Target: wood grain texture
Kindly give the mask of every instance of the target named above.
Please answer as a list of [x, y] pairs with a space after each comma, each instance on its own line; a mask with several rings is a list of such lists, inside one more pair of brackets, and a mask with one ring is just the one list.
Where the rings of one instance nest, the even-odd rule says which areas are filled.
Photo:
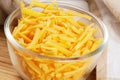
[[7, 48], [6, 39], [4, 33], [3, 26], [0, 26], [0, 80], [22, 80], [19, 76], [19, 75], [13, 67], [10, 59], [9, 56]]

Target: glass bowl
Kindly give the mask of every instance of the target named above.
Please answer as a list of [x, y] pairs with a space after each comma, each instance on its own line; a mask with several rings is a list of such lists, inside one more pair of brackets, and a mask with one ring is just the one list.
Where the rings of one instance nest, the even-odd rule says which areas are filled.
[[[22, 16], [21, 15], [20, 9], [16, 9], [7, 19], [4, 26], [5, 33], [7, 40], [9, 54], [11, 59], [12, 63], [17, 71], [24, 80], [85, 80], [89, 74], [95, 67], [97, 63], [98, 59], [99, 59], [102, 52], [107, 43], [108, 39], [108, 33], [106, 27], [100, 19], [99, 19], [91, 13], [82, 9], [81, 9], [77, 7], [64, 2], [58, 2], [60, 7], [64, 8], [65, 9], [69, 9], [77, 12], [86, 14], [92, 17], [92, 20], [90, 21], [88, 21], [81, 19], [82, 20], [89, 23], [94, 22], [96, 26], [94, 27], [98, 27], [98, 31], [94, 37], [103, 38], [103, 41], [99, 47], [94, 51], [89, 54], [88, 54], [84, 56], [69, 58], [64, 58], [52, 57], [39, 54], [36, 53], [27, 49], [22, 46], [13, 38], [12, 33], [12, 32], [14, 28], [18, 23], [18, 19]], [[36, 63], [38, 64], [40, 65], [36, 65]]]

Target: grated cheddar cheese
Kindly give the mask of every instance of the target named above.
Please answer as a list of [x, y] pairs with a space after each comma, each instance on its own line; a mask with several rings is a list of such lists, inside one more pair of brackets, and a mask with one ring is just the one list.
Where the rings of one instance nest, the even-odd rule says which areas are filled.
[[[63, 8], [59, 8], [58, 5], [57, 1], [55, 1], [49, 4], [44, 3], [35, 1], [34, 1], [27, 7], [26, 8], [24, 3], [21, 3], [21, 7], [22, 17], [19, 19], [18, 24], [14, 29], [13, 33], [13, 37], [18, 41], [18, 43], [30, 50], [34, 51], [37, 55], [38, 54], [55, 57], [66, 58], [76, 57], [83, 56], [90, 53], [98, 48], [102, 41], [102, 39], [96, 38], [94, 36], [98, 29], [93, 27], [96, 25], [93, 23], [85, 24], [87, 23], [74, 19], [77, 17], [81, 17], [86, 19], [90, 21], [92, 18], [88, 15], [80, 13], [70, 10], [64, 10]], [[17, 50], [17, 54], [21, 57], [22, 61], [22, 66], [27, 76], [32, 77], [29, 79], [34, 80], [74, 80], [83, 79], [83, 77], [88, 71], [93, 60], [93, 58], [86, 58], [88, 59], [72, 62], [63, 62], [45, 59], [41, 59], [37, 57], [34, 57], [23, 52]], [[37, 7], [42, 9], [42, 11], [37, 11], [32, 8]]]

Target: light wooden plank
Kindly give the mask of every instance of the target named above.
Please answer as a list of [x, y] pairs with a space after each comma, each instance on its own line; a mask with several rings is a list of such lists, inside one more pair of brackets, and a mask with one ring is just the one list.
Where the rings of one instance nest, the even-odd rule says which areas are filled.
[[[108, 29], [109, 33], [109, 40], [108, 47], [106, 53], [107, 51], [107, 55], [105, 59], [102, 57], [105, 57], [105, 55], [104, 55], [101, 57], [102, 59], [97, 66], [97, 72], [98, 70], [97, 75], [97, 79], [100, 80], [120, 80], [120, 62], [119, 64], [120, 57], [120, 53], [119, 55], [120, 51], [120, 35], [119, 37], [120, 33], [120, 24], [115, 18], [104, 4], [102, 0], [95, 0], [99, 8], [101, 14], [102, 20], [105, 24]], [[105, 66], [102, 68], [101, 65]], [[101, 71], [101, 72], [99, 71], [100, 69]], [[104, 64], [106, 65], [103, 65]], [[107, 72], [104, 72], [105, 71]]]
[[15, 76], [1, 72], [0, 73], [0, 80], [22, 80], [20, 77], [16, 76]]
[[3, 63], [11, 64], [11, 61], [9, 57], [5, 57], [0, 55], [0, 62], [5, 62]]
[[0, 72], [6, 73], [14, 76], [20, 76], [18, 74], [12, 65], [10, 64], [0, 62]]

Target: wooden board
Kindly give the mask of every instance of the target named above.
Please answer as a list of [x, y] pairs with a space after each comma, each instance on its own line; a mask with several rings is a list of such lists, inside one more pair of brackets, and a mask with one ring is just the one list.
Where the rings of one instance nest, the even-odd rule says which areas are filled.
[[[101, 61], [98, 63], [97, 68], [97, 80], [120, 80], [120, 62], [119, 64], [120, 56], [120, 24], [118, 20], [116, 20], [116, 18], [111, 13], [108, 9], [103, 2], [103, 0], [95, 0], [96, 3], [100, 12], [102, 21], [103, 21], [108, 29], [109, 33], [109, 39], [108, 46], [106, 51], [106, 55], [104, 55], [101, 57]], [[118, 1], [119, 0], [105, 0], [108, 1], [108, 4], [110, 1], [112, 6], [112, 4], [114, 5], [117, 5], [118, 7], [118, 2], [116, 2], [116, 4], [115, 3], [115, 2], [113, 1]], [[112, 2], [113, 2], [114, 2], [113, 4]], [[102, 68], [101, 66], [102, 64]]]
[[0, 26], [0, 80], [22, 80], [17, 73], [13, 67], [11, 63], [11, 60], [10, 60], [7, 48], [6, 40], [4, 35], [3, 26]]

